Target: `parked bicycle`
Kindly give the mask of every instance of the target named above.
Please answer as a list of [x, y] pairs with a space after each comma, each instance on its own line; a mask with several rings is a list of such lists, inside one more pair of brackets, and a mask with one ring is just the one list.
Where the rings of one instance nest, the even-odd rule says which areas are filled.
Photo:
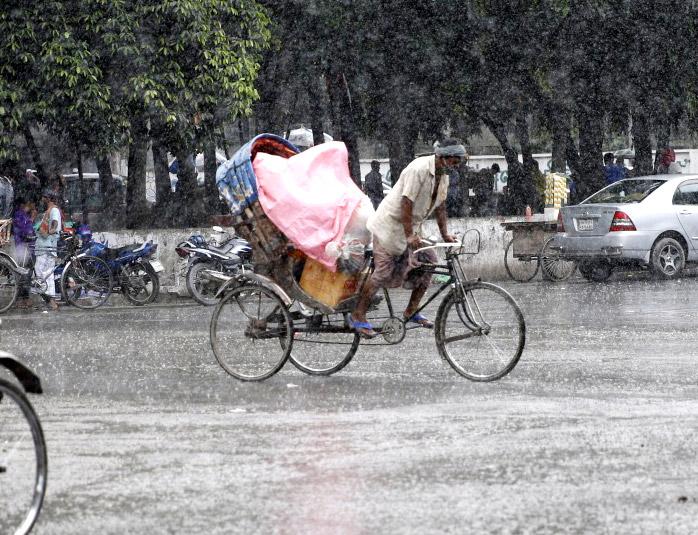
[[29, 533], [37, 520], [41, 510], [46, 490], [48, 470], [47, 450], [42, 427], [38, 417], [26, 394], [42, 394], [40, 379], [18, 360], [10, 354], [0, 351], [0, 368], [8, 371], [19, 385], [0, 377], [0, 532], [21, 535]]

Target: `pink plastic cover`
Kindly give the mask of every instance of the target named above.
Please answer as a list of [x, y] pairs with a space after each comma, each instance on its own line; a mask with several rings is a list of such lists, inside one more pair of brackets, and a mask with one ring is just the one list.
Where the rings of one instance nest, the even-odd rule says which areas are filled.
[[257, 180], [260, 204], [267, 216], [296, 247], [331, 270], [336, 272], [336, 259], [326, 254], [325, 247], [329, 242], [340, 240], [354, 211], [364, 196], [349, 175], [347, 150], [343, 142], [327, 142], [287, 158], [259, 152], [252, 163]]

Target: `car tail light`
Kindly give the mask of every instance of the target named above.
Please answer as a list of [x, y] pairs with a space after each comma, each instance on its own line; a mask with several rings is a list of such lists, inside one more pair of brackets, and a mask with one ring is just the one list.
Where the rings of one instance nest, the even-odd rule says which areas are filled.
[[558, 233], [563, 233], [566, 231], [565, 230], [562, 213], [561, 211], [558, 212], [557, 223], [557, 229], [556, 229]]
[[188, 251], [185, 249], [180, 247], [176, 247], [175, 250], [176, 254], [181, 257], [185, 259], [188, 255]]
[[627, 214], [621, 211], [616, 211], [614, 214], [609, 231], [609, 232], [624, 231], [636, 231], [636, 227], [630, 218]]

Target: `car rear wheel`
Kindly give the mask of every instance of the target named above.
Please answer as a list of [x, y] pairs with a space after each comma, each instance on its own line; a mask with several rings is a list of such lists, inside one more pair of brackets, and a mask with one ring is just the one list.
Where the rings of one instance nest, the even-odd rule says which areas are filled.
[[604, 282], [612, 275], [612, 266], [608, 260], [586, 260], [579, 263], [578, 268], [582, 276], [586, 279], [593, 282]]
[[654, 273], [661, 278], [670, 279], [677, 278], [685, 265], [685, 253], [682, 245], [677, 240], [667, 237], [661, 239], [656, 242], [652, 249], [651, 256], [651, 266]]

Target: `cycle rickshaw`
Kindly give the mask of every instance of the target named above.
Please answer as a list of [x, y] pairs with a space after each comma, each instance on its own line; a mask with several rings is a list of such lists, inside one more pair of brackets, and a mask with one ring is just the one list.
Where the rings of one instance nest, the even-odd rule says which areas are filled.
[[[372, 271], [371, 253], [367, 250], [362, 268], [354, 275], [336, 274], [318, 266], [312, 260], [293, 248], [262, 210], [256, 192], [256, 180], [251, 163], [258, 151], [289, 157], [299, 151], [284, 139], [268, 134], [261, 134], [245, 145], [217, 173], [217, 183], [234, 216], [233, 225], [238, 233], [253, 245], [256, 269], [231, 278], [210, 270], [206, 275], [225, 281], [218, 294], [220, 299], [213, 312], [210, 325], [211, 345], [217, 360], [227, 373], [242, 381], [263, 380], [275, 374], [289, 359], [300, 371], [313, 375], [329, 375], [342, 369], [351, 361], [361, 342], [360, 336], [349, 326], [348, 315], [354, 307], [360, 289]], [[429, 243], [424, 245], [443, 251], [444, 263], [425, 265], [421, 268], [446, 280], [424, 303], [420, 310], [443, 294], [436, 318], [434, 332], [439, 353], [459, 374], [473, 381], [493, 381], [509, 373], [520, 359], [525, 343], [525, 322], [522, 312], [510, 294], [496, 285], [468, 278], [460, 260], [462, 256], [479, 253], [479, 233], [473, 231], [465, 234], [459, 243]], [[381, 337], [365, 345], [392, 345], [401, 343], [410, 327], [394, 311], [388, 292], [383, 292], [387, 313], [381, 311], [381, 299], [374, 299], [368, 317]], [[322, 284], [309, 285], [308, 280]]]

